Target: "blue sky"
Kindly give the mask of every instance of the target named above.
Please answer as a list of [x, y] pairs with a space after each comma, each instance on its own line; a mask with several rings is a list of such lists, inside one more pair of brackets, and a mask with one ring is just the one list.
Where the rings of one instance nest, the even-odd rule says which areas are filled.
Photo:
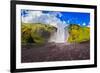
[[[87, 25], [89, 25], [90, 21], [90, 14], [88, 13], [83, 13], [69, 12], [60, 12], [64, 15], [62, 17], [58, 17], [62, 20], [64, 20], [68, 22], [65, 23], [70, 24], [77, 24], [84, 25], [84, 23]], [[67, 21], [68, 19], [69, 21]]]
[[83, 26], [90, 26], [90, 13], [86, 13], [74, 12], [61, 12], [47, 11], [42, 11], [28, 10], [23, 10], [25, 9], [21, 10], [21, 11], [22, 22], [26, 23], [24, 22], [29, 23], [43, 23], [47, 24], [54, 23], [67, 25], [68, 24], [77, 24]]

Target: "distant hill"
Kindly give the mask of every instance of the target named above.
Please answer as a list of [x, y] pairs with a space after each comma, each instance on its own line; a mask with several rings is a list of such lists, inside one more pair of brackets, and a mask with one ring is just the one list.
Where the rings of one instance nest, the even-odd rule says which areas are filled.
[[82, 26], [75, 24], [71, 24], [67, 27], [69, 28], [65, 30], [68, 30], [69, 35], [68, 40], [65, 40], [71, 43], [76, 42], [78, 43], [88, 41], [90, 40], [90, 27]]

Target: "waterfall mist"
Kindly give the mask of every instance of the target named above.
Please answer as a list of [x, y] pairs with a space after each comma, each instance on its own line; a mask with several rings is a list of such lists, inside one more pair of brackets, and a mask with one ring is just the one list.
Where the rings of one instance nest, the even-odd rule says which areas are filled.
[[57, 31], [51, 35], [50, 40], [49, 38], [49, 42], [62, 43], [68, 42], [67, 41], [67, 34], [69, 33], [65, 32], [68, 30], [65, 30], [65, 25], [63, 24], [56, 24]]

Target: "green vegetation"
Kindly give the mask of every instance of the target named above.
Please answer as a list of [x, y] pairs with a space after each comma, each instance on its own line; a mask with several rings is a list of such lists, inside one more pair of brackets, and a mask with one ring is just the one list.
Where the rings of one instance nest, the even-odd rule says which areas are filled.
[[50, 25], [37, 23], [32, 24], [34, 23], [22, 23], [21, 28], [21, 39], [22, 43], [29, 43], [42, 44], [48, 41], [49, 38], [52, 33], [56, 32], [57, 28], [54, 27]]
[[69, 36], [67, 41], [71, 43], [75, 42], [78, 43], [79, 43], [87, 41], [91, 40], [90, 39], [90, 28], [85, 26], [80, 26], [75, 24], [71, 24], [71, 26], [70, 24], [68, 28]]

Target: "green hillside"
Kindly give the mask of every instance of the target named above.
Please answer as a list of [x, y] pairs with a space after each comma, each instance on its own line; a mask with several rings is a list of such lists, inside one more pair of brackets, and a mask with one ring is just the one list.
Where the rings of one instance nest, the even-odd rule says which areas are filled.
[[75, 24], [71, 24], [71, 26], [70, 24], [68, 28], [69, 36], [67, 41], [71, 43], [76, 42], [78, 43], [88, 41], [90, 40], [90, 28], [85, 26], [80, 26]]
[[48, 39], [52, 33], [56, 32], [57, 30], [58, 29], [52, 26], [47, 24], [43, 24], [37, 23], [38, 24], [34, 23], [22, 23], [21, 28], [21, 39], [22, 43], [29, 43], [42, 44], [48, 41]]

